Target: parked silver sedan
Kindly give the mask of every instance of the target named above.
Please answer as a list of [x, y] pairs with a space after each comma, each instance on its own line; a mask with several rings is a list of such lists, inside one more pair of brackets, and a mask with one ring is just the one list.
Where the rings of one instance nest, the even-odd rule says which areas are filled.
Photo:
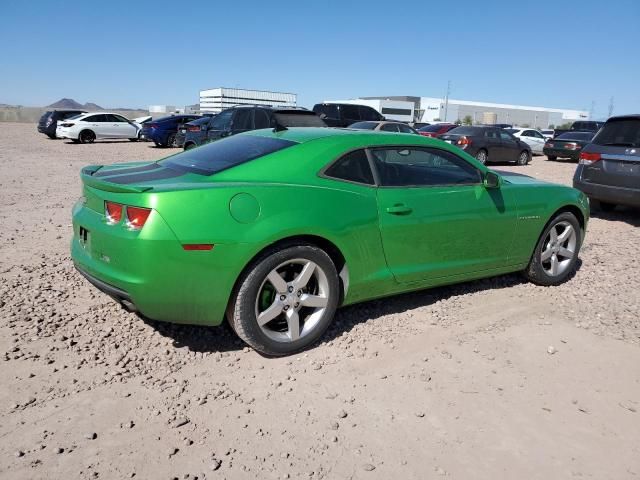
[[505, 130], [510, 133], [522, 141], [529, 145], [533, 154], [543, 155], [543, 148], [546, 141], [545, 137], [539, 130], [530, 128], [510, 128]]

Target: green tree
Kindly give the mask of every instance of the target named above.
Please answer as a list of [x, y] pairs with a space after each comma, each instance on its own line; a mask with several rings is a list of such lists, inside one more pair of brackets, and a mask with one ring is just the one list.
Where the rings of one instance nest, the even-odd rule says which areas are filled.
[[524, 128], [528, 128], [531, 126], [527, 123], [523, 124], [520, 126]]
[[458, 119], [453, 123], [457, 125], [458, 125], [458, 126], [462, 124], [462, 121], [459, 119]]
[[432, 121], [436, 122], [440, 122], [442, 120], [439, 118], [440, 117], [436, 118]]
[[565, 123], [560, 125], [556, 128], [563, 130], [568, 130], [572, 126], [572, 122], [567, 122]]
[[549, 129], [553, 129], [555, 128], [554, 124], [549, 124], [548, 127]]
[[467, 125], [468, 126], [473, 124], [473, 120], [471, 116], [469, 115], [468, 115], [463, 118], [462, 123], [463, 125]]

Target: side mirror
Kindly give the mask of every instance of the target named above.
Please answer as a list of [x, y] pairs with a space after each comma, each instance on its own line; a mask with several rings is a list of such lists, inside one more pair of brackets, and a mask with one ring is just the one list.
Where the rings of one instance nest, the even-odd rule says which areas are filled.
[[484, 183], [485, 188], [490, 189], [495, 189], [500, 187], [500, 176], [492, 171], [488, 171], [485, 175], [483, 183]]

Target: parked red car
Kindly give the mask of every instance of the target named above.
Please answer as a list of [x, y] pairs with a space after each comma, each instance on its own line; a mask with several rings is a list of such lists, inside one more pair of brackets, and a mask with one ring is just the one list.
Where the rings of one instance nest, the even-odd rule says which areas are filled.
[[458, 125], [447, 123], [440, 123], [438, 124], [434, 124], [422, 127], [417, 130], [418, 134], [428, 137], [437, 137], [442, 134], [443, 134], [456, 127]]

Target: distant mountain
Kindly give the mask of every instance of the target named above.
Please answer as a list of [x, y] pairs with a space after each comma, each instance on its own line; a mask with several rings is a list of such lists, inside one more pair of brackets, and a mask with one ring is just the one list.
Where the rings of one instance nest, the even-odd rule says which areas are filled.
[[60, 100], [47, 106], [46, 108], [63, 109], [82, 109], [92, 111], [100, 110], [104, 110], [102, 107], [94, 103], [88, 102], [83, 105], [76, 101], [68, 98], [64, 98]]

